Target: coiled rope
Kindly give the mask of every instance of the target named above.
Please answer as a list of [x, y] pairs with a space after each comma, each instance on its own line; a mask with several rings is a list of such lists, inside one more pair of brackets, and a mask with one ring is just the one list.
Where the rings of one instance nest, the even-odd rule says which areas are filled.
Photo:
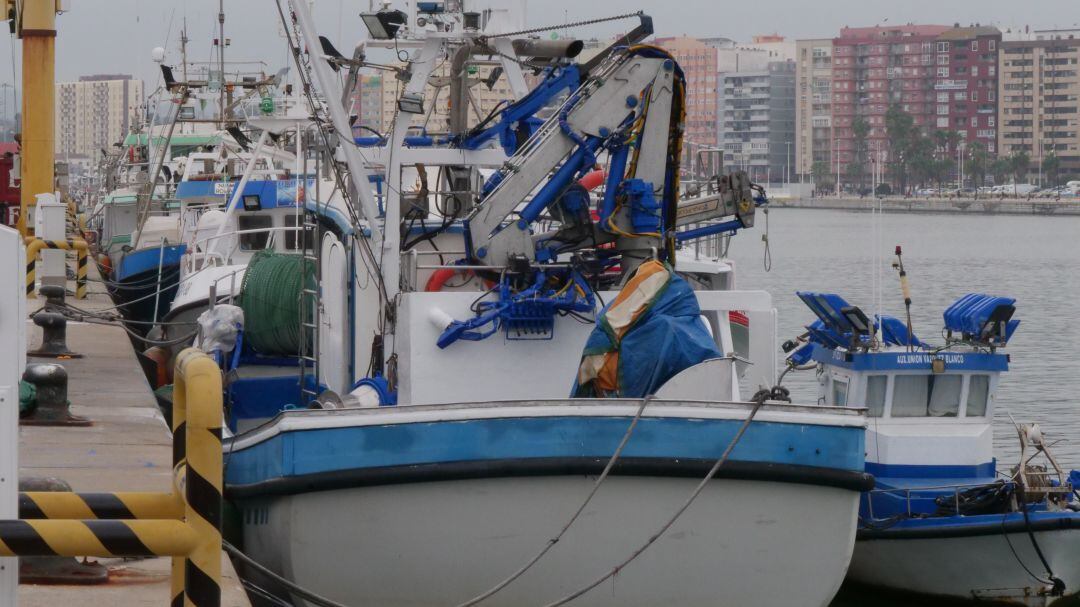
[[[246, 342], [256, 350], [265, 354], [296, 354], [301, 351], [302, 339], [310, 346], [312, 335], [301, 325], [301, 300], [304, 289], [316, 289], [314, 264], [300, 255], [278, 254], [268, 249], [256, 253], [250, 261], [244, 276], [239, 302], [244, 314], [244, 332]], [[308, 310], [303, 323], [311, 323], [312, 311]]]

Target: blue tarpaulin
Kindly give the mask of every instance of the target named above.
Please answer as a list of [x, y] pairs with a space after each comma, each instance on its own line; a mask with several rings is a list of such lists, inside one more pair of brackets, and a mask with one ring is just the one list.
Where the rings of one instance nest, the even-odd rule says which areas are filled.
[[619, 397], [640, 398], [654, 393], [668, 380], [683, 370], [706, 360], [723, 357], [703, 320], [692, 288], [668, 267], [658, 262], [650, 262], [642, 265], [617, 298], [604, 308], [585, 346], [579, 371], [572, 393], [576, 397]]

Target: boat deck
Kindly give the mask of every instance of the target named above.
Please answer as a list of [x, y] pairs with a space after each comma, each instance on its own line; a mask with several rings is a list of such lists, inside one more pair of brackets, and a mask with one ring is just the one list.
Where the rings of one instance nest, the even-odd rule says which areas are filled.
[[[60, 361], [69, 373], [69, 397], [72, 413], [93, 420], [91, 427], [19, 427], [20, 479], [31, 477], [56, 477], [69, 483], [75, 491], [169, 491], [172, 484], [172, 437], [122, 327], [69, 322], [67, 329], [68, 347], [85, 358]], [[162, 606], [170, 601], [170, 558], [144, 559], [97, 559], [111, 570], [108, 584], [83, 586], [20, 585], [18, 594], [20, 607], [53, 607], [60, 605]], [[226, 607], [249, 607], [249, 602], [229, 559], [223, 554], [222, 605]], [[87, 310], [103, 310], [113, 306], [101, 282], [90, 282], [87, 300], [69, 299], [69, 303]], [[40, 344], [40, 330], [28, 321], [28, 350]], [[27, 312], [35, 312], [44, 300], [36, 299], [27, 301]], [[52, 359], [28, 358], [27, 363], [48, 362]], [[97, 272], [91, 263], [90, 276], [96, 280]]]

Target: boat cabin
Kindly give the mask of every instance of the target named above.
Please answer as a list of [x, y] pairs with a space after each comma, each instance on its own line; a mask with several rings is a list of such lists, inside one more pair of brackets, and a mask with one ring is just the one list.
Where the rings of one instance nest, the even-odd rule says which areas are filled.
[[866, 458], [868, 471], [880, 477], [943, 478], [994, 476], [992, 429], [994, 398], [1002, 372], [1008, 370], [1009, 356], [1001, 350], [1020, 321], [1011, 319], [1014, 300], [980, 295], [967, 295], [944, 312], [946, 343], [936, 348], [916, 338], [899, 319], [883, 316], [871, 322], [861, 310], [833, 294], [798, 293], [819, 319], [807, 327], [807, 343], [788, 355], [793, 362], [802, 366], [816, 365], [818, 376], [818, 402], [823, 405], [861, 407], [867, 410]]
[[[297, 193], [297, 185], [301, 180], [290, 178], [252, 180], [246, 184], [235, 208], [229, 211], [199, 209], [192, 239], [195, 245], [190, 263], [194, 264], [191, 270], [197, 270], [211, 258], [222, 265], [246, 264], [255, 252], [268, 249], [286, 253], [300, 253], [309, 243], [297, 235], [303, 231], [304, 214], [300, 210], [304, 200], [310, 198], [304, 190], [314, 187], [314, 179], [309, 177]], [[218, 234], [223, 223], [226, 228]]]

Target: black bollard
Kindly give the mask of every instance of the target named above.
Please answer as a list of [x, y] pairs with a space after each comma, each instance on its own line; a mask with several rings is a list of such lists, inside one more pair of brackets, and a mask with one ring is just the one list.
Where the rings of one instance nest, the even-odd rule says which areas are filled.
[[36, 350], [28, 352], [28, 356], [48, 358], [81, 358], [82, 355], [69, 351], [66, 342], [66, 318], [61, 314], [54, 312], [42, 311], [34, 315], [33, 320], [36, 325], [42, 328], [42, 346]]
[[[80, 561], [72, 557], [40, 556], [36, 557], [19, 557], [19, 582], [25, 584], [59, 584], [82, 585], [107, 583], [109, 579], [109, 570], [103, 565], [96, 562]], [[73, 488], [66, 482], [56, 477], [30, 477], [19, 479], [18, 487], [20, 492], [70, 492]], [[27, 518], [24, 508], [34, 503], [20, 496], [20, 518]]]
[[20, 425], [61, 426], [90, 426], [91, 420], [73, 415], [69, 412], [69, 402], [67, 398], [67, 373], [62, 365], [51, 363], [28, 364], [22, 379], [36, 386], [36, 407], [20, 418]]
[[48, 312], [54, 312], [61, 313], [65, 307], [65, 299], [66, 289], [58, 285], [42, 285], [39, 289], [38, 293], [46, 298], [44, 310]]

